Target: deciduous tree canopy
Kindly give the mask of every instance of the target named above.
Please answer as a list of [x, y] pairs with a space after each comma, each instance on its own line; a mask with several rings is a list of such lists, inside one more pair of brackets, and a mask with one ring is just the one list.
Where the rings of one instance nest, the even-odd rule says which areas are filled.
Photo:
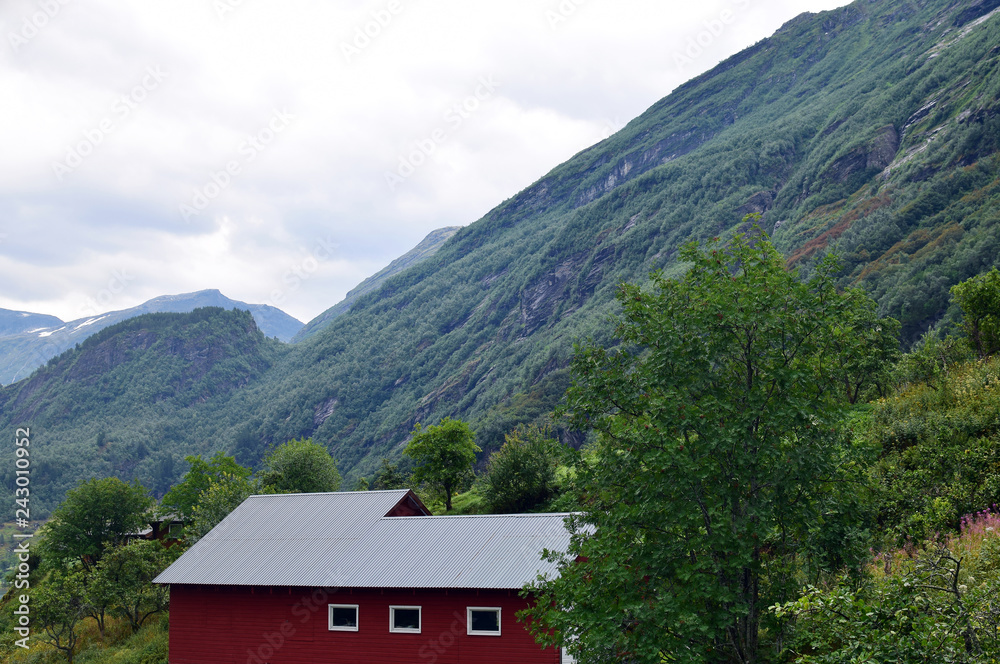
[[413, 438], [405, 450], [405, 454], [415, 459], [419, 464], [413, 474], [413, 480], [418, 483], [426, 483], [434, 490], [440, 493], [445, 502], [446, 510], [451, 511], [451, 497], [462, 484], [472, 479], [472, 467], [475, 462], [477, 452], [482, 451], [474, 442], [474, 433], [465, 422], [444, 417], [439, 424], [423, 429], [419, 423], [415, 428]]
[[306, 493], [338, 491], [341, 483], [341, 478], [335, 461], [326, 448], [308, 438], [292, 440], [274, 448], [264, 459], [261, 480], [264, 486], [269, 488], [276, 493], [290, 493], [295, 492]]
[[199, 454], [185, 457], [190, 466], [182, 481], [172, 487], [161, 499], [161, 511], [170, 512], [189, 520], [193, 517], [193, 511], [199, 500], [200, 494], [208, 488], [213, 480], [218, 480], [225, 475], [247, 478], [251, 475], [251, 470], [238, 464], [233, 457], [227, 456], [221, 451], [213, 455], [209, 461], [203, 460]]
[[107, 545], [116, 546], [123, 543], [128, 535], [140, 532], [150, 524], [148, 510], [155, 504], [144, 487], [138, 483], [128, 484], [114, 477], [86, 481], [68, 492], [65, 501], [53, 512], [51, 520], [45, 526], [44, 547], [47, 554], [55, 561], [80, 560], [88, 570], [100, 559]]
[[[833, 284], [834, 260], [825, 261], [808, 283], [800, 282], [762, 232], [736, 236], [728, 244], [688, 245], [680, 256], [693, 265], [683, 278], [674, 281], [654, 273], [650, 287], [623, 285], [618, 296], [624, 311], [616, 331], [621, 344], [615, 351], [589, 346], [576, 350], [568, 410], [576, 426], [598, 431], [596, 462], [583, 461], [578, 469], [584, 513], [572, 523], [575, 533], [569, 553], [561, 559], [561, 577], [537, 584], [538, 602], [529, 614], [540, 639], [573, 644], [583, 661], [686, 662], [757, 662], [762, 611], [786, 586], [789, 563], [804, 556], [810, 531], [822, 520], [834, 521], [840, 509], [835, 488], [850, 469], [838, 422], [851, 396], [866, 388], [862, 367], [872, 361], [871, 353], [892, 354], [895, 324], [872, 325], [870, 305], [859, 292], [838, 293]], [[871, 343], [844, 343], [860, 335]]]
[[973, 348], [983, 357], [988, 356], [1000, 351], [1000, 272], [994, 267], [990, 272], [984, 273], [956, 285], [951, 290], [953, 297], [960, 305], [964, 314], [963, 327]]

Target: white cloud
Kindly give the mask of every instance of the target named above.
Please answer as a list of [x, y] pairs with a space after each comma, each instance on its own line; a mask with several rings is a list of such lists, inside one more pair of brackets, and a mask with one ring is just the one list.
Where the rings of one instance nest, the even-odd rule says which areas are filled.
[[[168, 4], [126, 0], [13, 0], [0, 6], [4, 43], [0, 45], [0, 85], [6, 90], [0, 134], [0, 306], [76, 318], [106, 291], [117, 270], [135, 276], [106, 306], [119, 309], [164, 294], [216, 287], [236, 299], [263, 303], [281, 290], [281, 307], [305, 321], [335, 303], [356, 283], [408, 249], [434, 228], [471, 222], [569, 157], [626, 123], [677, 85], [764, 36], [801, 11], [834, 8], [843, 0], [710, 0], [682, 5], [654, 0], [329, 0], [174, 0]], [[391, 192], [384, 176], [442, 127], [446, 133], [412, 176]], [[449, 108], [474, 94], [484, 76], [500, 83], [459, 126], [448, 121]], [[294, 120], [260, 149], [246, 147], [251, 137], [265, 136], [276, 111], [294, 114]], [[288, 278], [308, 263], [317, 242], [337, 247], [304, 279]], [[197, 193], [213, 193], [200, 215], [186, 220], [179, 209]], [[81, 161], [59, 180], [53, 168], [75, 153]], [[680, 65], [676, 56], [695, 41], [699, 55]], [[219, 187], [220, 174], [234, 161], [239, 168]], [[149, 71], [164, 72], [162, 80], [149, 79]], [[219, 17], [220, 1], [233, 7]]]

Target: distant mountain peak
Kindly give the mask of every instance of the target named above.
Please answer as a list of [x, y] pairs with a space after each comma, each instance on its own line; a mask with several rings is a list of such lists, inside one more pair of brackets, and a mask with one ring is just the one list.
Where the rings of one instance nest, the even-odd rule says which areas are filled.
[[24, 378], [47, 361], [109, 326], [146, 313], [187, 313], [202, 307], [249, 310], [263, 334], [288, 342], [303, 326], [302, 322], [274, 307], [261, 304], [248, 304], [228, 298], [217, 289], [205, 289], [196, 292], [158, 296], [138, 306], [64, 322], [55, 317], [29, 313], [0, 310], [0, 384], [7, 384]]

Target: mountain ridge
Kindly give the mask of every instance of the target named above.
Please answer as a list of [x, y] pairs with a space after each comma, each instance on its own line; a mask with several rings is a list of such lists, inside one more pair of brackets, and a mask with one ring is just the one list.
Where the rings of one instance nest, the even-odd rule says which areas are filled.
[[291, 342], [296, 343], [313, 336], [341, 315], [347, 312], [357, 298], [376, 289], [388, 278], [434, 255], [446, 241], [452, 237], [461, 227], [453, 226], [433, 230], [412, 249], [394, 260], [386, 267], [364, 280], [354, 288], [339, 302], [310, 321], [292, 337]]
[[[97, 332], [113, 324], [147, 313], [185, 313], [201, 307], [214, 306], [249, 310], [266, 335], [276, 337], [287, 342], [302, 328], [302, 323], [279, 309], [264, 304], [249, 304], [230, 299], [216, 289], [206, 289], [189, 293], [159, 296], [134, 307], [81, 318], [65, 322], [55, 317], [29, 313], [25, 320], [49, 321], [47, 325], [31, 327], [7, 334], [3, 333], [6, 310], [0, 310], [0, 385], [13, 383], [26, 377], [39, 366]], [[19, 315], [26, 312], [11, 312]]]
[[[569, 384], [568, 362], [578, 339], [609, 342], [616, 287], [623, 281], [642, 283], [654, 269], [672, 277], [685, 269], [674, 259], [683, 243], [744, 230], [744, 214], [755, 211], [788, 261], [805, 278], [828, 252], [836, 250], [844, 266], [839, 285], [862, 287], [877, 300], [880, 313], [901, 319], [907, 344], [950, 321], [949, 286], [998, 264], [1000, 253], [1000, 19], [988, 11], [970, 19], [985, 3], [966, 0], [925, 0], [900, 6], [887, 0], [861, 0], [841, 9], [795, 18], [776, 33], [671, 93], [614, 135], [570, 159], [454, 235], [430, 257], [387, 278], [315, 334], [273, 355], [270, 366], [221, 398], [175, 412], [150, 431], [126, 418], [118, 427], [153, 452], [134, 469], [137, 477], [160, 477], [154, 456], [179, 460], [171, 449], [193, 449], [195, 437], [254, 466], [271, 444], [308, 436], [332, 450], [348, 480], [375, 471], [382, 458], [399, 456], [415, 423], [431, 424], [446, 416], [472, 421], [484, 453], [496, 448], [514, 425], [545, 420]], [[56, 454], [95, 435], [56, 408], [37, 410], [41, 454]], [[51, 376], [51, 401], [69, 401], [74, 387]], [[19, 385], [0, 389], [0, 403], [15, 403]], [[579, 443], [582, 435], [556, 426], [558, 436]], [[0, 407], [0, 426], [20, 415]], [[97, 392], [109, 394], [120, 387], [109, 379]]]
[[19, 334], [42, 330], [64, 324], [62, 320], [54, 316], [29, 312], [0, 309], [0, 337], [13, 336]]

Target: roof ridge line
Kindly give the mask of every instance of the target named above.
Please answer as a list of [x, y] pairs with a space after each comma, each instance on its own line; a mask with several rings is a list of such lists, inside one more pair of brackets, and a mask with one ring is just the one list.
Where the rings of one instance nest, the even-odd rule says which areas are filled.
[[547, 512], [545, 513], [525, 513], [503, 514], [467, 514], [469, 515], [457, 514], [429, 515], [423, 516], [386, 516], [380, 517], [380, 520], [389, 519], [443, 519], [447, 518], [454, 519], [477, 518], [518, 517], [530, 517], [534, 518], [559, 516], [566, 517], [582, 514], [577, 512]]

